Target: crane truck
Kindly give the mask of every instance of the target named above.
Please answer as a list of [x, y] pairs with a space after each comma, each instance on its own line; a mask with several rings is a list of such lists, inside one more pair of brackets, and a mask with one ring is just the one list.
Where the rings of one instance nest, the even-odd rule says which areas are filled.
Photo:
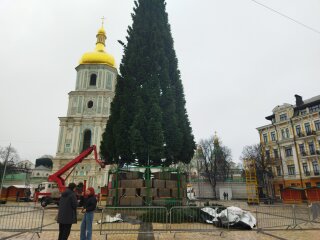
[[[48, 181], [43, 183], [39, 184], [38, 189], [35, 193], [34, 201], [40, 201], [42, 207], [46, 207], [49, 204], [54, 203], [58, 205], [60, 198], [61, 193], [65, 191], [66, 188], [65, 183], [67, 179], [74, 170], [76, 166], [80, 163], [88, 156], [94, 151], [94, 157], [97, 163], [103, 168], [105, 167], [105, 163], [98, 159], [98, 155], [97, 153], [96, 146], [92, 145], [75, 158], [69, 162], [64, 166], [56, 172], [48, 177]], [[86, 186], [86, 181], [84, 181], [82, 192], [85, 192]], [[67, 173], [69, 171], [68, 175], [64, 179], [63, 175]]]

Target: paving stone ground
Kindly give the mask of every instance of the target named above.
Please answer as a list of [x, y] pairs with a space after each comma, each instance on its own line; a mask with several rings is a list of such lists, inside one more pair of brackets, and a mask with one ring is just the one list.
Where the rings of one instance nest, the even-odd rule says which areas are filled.
[[[154, 237], [148, 239], [155, 239], [164, 240], [168, 239], [187, 240], [192, 240], [199, 239], [204, 240], [219, 239], [242, 240], [267, 240], [271, 239], [290, 240], [318, 240], [320, 235], [319, 231], [304, 230], [300, 231], [290, 230], [284, 231], [271, 231], [263, 233], [258, 233], [255, 231], [236, 231], [224, 232], [221, 237], [218, 232], [216, 233], [180, 233], [175, 235], [173, 234], [162, 233], [158, 235], [156, 233]], [[39, 239], [36, 235], [34, 236], [31, 234], [23, 234], [16, 236], [12, 233], [0, 233], [0, 239], [14, 239], [18, 240], [33, 239]], [[137, 240], [138, 238], [137, 234], [126, 235], [112, 235], [108, 236], [108, 240]], [[57, 232], [42, 232], [40, 235], [40, 239], [51, 240], [55, 240], [59, 237]], [[80, 235], [79, 231], [72, 231], [69, 238], [71, 240], [76, 240], [80, 239]], [[94, 240], [99, 240], [105, 239], [105, 236], [101, 236], [98, 232], [94, 232], [93, 237]]]

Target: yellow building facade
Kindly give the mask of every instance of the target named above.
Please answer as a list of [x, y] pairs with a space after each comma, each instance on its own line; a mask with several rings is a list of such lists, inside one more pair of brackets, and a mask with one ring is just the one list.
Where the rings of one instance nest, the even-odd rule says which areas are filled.
[[257, 128], [260, 136], [260, 141], [262, 148], [262, 153], [267, 167], [273, 174], [273, 182], [276, 197], [280, 197], [280, 193], [281, 189], [289, 186], [303, 188], [315, 186], [320, 186], [320, 171], [319, 167], [320, 153], [320, 95], [314, 97], [309, 99], [305, 100], [299, 95], [295, 95], [296, 101], [295, 105], [285, 103], [277, 106], [272, 110], [273, 114], [265, 118], [272, 123]]

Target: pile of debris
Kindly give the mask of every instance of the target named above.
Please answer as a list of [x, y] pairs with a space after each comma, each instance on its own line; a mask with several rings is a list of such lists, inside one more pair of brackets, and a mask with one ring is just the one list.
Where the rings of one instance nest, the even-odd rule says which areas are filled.
[[256, 220], [254, 216], [249, 212], [245, 211], [240, 208], [232, 206], [226, 208], [222, 206], [217, 206], [215, 207], [205, 207], [201, 209], [201, 218], [202, 218], [204, 222], [208, 223], [213, 224], [218, 227], [230, 227], [240, 229], [253, 229], [256, 225]]

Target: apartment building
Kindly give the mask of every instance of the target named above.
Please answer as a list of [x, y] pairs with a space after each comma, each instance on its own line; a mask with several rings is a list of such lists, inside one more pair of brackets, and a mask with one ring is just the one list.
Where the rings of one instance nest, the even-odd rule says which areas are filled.
[[286, 104], [276, 106], [273, 110], [273, 114], [266, 117], [270, 124], [256, 128], [259, 132], [262, 149], [266, 165], [273, 174], [273, 182], [276, 196], [280, 197], [280, 189], [290, 186], [302, 188], [314, 186], [320, 186], [320, 171], [319, 167], [320, 151], [320, 95], [314, 97], [309, 99], [305, 100], [299, 95], [295, 95], [296, 105]]

